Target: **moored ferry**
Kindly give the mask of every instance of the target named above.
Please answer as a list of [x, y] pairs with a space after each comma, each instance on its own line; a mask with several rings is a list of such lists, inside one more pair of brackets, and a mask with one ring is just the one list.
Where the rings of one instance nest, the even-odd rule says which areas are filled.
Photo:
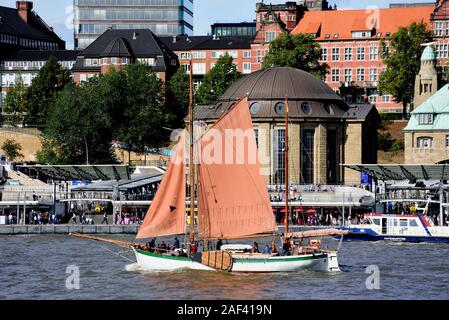
[[349, 234], [344, 236], [344, 240], [351, 240], [374, 241], [384, 240], [406, 242], [421, 242], [444, 243], [449, 243], [449, 226], [435, 226], [432, 220], [426, 216], [420, 214], [416, 215], [398, 215], [376, 214], [365, 214], [363, 221], [359, 224], [351, 224], [340, 229], [349, 231]]

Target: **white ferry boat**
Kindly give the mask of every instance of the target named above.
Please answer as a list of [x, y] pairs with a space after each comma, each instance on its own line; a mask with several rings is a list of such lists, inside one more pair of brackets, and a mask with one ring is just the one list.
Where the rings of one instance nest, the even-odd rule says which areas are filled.
[[344, 236], [344, 240], [351, 240], [374, 241], [384, 240], [408, 242], [421, 242], [444, 243], [449, 243], [449, 226], [435, 226], [432, 220], [425, 216], [420, 214], [416, 215], [398, 215], [376, 214], [365, 214], [362, 224], [351, 224], [340, 229], [349, 231], [349, 234]]

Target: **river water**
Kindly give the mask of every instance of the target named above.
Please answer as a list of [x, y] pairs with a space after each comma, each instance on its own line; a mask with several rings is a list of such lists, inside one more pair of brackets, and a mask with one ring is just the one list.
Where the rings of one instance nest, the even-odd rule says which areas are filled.
[[[65, 236], [49, 235], [31, 235], [27, 236], [0, 236], [0, 299], [162, 299], [166, 300], [177, 299], [291, 299], [298, 300], [323, 299], [449, 299], [449, 245], [439, 244], [408, 244], [381, 242], [374, 243], [362, 242], [344, 242], [339, 253], [339, 260], [342, 272], [336, 274], [313, 272], [303, 272], [280, 274], [250, 274], [245, 275], [214, 272], [186, 271], [171, 273], [145, 273], [138, 270], [133, 262], [134, 255], [113, 245]], [[79, 290], [67, 290], [66, 280], [72, 274], [66, 273], [68, 266], [76, 266], [79, 270]], [[375, 265], [379, 270], [379, 289], [368, 290], [366, 283], [371, 274], [366, 273], [367, 267]], [[339, 241], [330, 239], [324, 244], [330, 248], [336, 248]], [[115, 239], [132, 240], [131, 236], [114, 236]]]

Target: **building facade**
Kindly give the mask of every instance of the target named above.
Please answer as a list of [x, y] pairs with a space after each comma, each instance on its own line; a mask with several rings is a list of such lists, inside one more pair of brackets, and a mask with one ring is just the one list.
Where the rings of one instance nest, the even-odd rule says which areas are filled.
[[54, 32], [52, 28], [45, 23], [33, 9], [33, 2], [29, 1], [16, 1], [16, 8], [11, 8], [0, 6], [0, 109], [2, 117], [2, 126], [8, 123], [8, 115], [4, 113], [3, 109], [6, 96], [11, 87], [15, 85], [17, 80], [21, 78], [25, 87], [30, 86], [32, 80], [48, 59], [50, 56], [54, 56], [61, 64], [64, 67], [70, 70], [74, 63], [76, 58], [77, 52], [69, 50], [65, 50], [65, 42]]
[[10, 88], [14, 86], [19, 77], [22, 78], [23, 84], [25, 87], [29, 87], [32, 81], [37, 75], [40, 69], [44, 66], [46, 62], [51, 56], [55, 57], [64, 68], [71, 70], [75, 62], [78, 52], [71, 50], [48, 51], [34, 50], [20, 50], [0, 60], [0, 108], [2, 111], [2, 116], [5, 117], [6, 115], [3, 111], [3, 103]]
[[254, 36], [256, 33], [256, 22], [242, 22], [240, 23], [216, 23], [211, 26], [211, 34], [219, 37], [226, 36]]
[[449, 85], [446, 85], [437, 91], [437, 81], [436, 56], [430, 44], [424, 51], [421, 58], [421, 69], [417, 77], [415, 89], [415, 104], [417, 107], [411, 114], [410, 120], [407, 126], [404, 130], [405, 141], [404, 145], [405, 151], [405, 163], [416, 164], [420, 164], [449, 163]]
[[388, 42], [388, 38], [403, 26], [407, 26], [413, 22], [424, 22], [430, 26], [430, 18], [435, 8], [431, 6], [423, 6], [419, 7], [410, 7], [388, 8], [376, 10], [346, 10], [328, 11], [306, 12], [303, 18], [293, 32], [293, 34], [304, 33], [313, 35], [320, 44], [322, 53], [321, 62], [329, 64], [329, 72], [325, 81], [337, 92], [343, 87], [352, 87], [361, 88], [361, 94], [357, 95], [354, 102], [352, 96], [345, 97], [348, 103], [356, 103], [369, 102], [375, 104], [379, 110], [397, 113], [402, 113], [402, 105], [395, 102], [391, 95], [379, 95], [377, 89], [379, 78], [385, 67], [382, 58], [382, 41]]
[[213, 67], [220, 57], [227, 53], [233, 58], [233, 62], [236, 66], [238, 71], [244, 74], [248, 74], [252, 72], [252, 54], [251, 43], [254, 37], [250, 36], [220, 36], [215, 35], [211, 36], [195, 36], [161, 37], [161, 40], [176, 54], [180, 64], [189, 74], [190, 72], [190, 61], [192, 61], [192, 70], [195, 88], [197, 88], [204, 78], [204, 77]]
[[74, 0], [75, 13], [74, 22], [74, 45], [76, 49], [83, 49], [90, 45], [93, 41], [110, 28], [115, 29], [150, 29], [154, 33], [160, 36], [187, 35], [193, 35], [193, 0], [142, 0], [138, 1], [132, 0]]
[[33, 9], [33, 2], [29, 1], [16, 1], [16, 8], [12, 8], [0, 6], [0, 58], [4, 57], [13, 52], [22, 49], [49, 50], [65, 50], [65, 42], [60, 37], [56, 35], [52, 28], [45, 23]]
[[75, 83], [79, 84], [98, 74], [104, 74], [112, 69], [119, 70], [123, 70], [126, 65], [134, 63], [142, 63], [152, 67], [154, 71], [163, 82], [169, 79], [176, 71], [179, 66], [177, 56], [156, 36], [148, 29], [118, 30], [114, 30], [110, 29], [105, 32], [92, 43], [87, 48], [80, 52], [72, 69]]
[[298, 69], [276, 67], [255, 72], [239, 80], [224, 94], [214, 106], [195, 106], [195, 118], [212, 124], [239, 99], [248, 95], [250, 109], [256, 134], [263, 174], [268, 185], [283, 185], [285, 181], [285, 119], [285, 98], [288, 97], [289, 109], [289, 127], [290, 149], [288, 154], [290, 179], [290, 184], [360, 184], [360, 175], [355, 171], [343, 169], [339, 164], [348, 163], [377, 163], [377, 129], [379, 121], [379, 114], [373, 105], [367, 104], [350, 106], [328, 86], [316, 77]]

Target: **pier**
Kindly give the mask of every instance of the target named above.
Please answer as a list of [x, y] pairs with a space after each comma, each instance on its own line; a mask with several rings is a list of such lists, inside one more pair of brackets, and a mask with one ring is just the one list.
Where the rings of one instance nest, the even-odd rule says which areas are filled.
[[[0, 225], [0, 236], [5, 235], [27, 235], [52, 234], [67, 235], [71, 233], [90, 234], [137, 234], [140, 225], [136, 224], [132, 225], [85, 225], [66, 224], [62, 225]], [[325, 228], [329, 228], [329, 226], [294, 226], [290, 228], [293, 231], [300, 231], [313, 230]], [[279, 226], [279, 231], [283, 232], [283, 226]]]

